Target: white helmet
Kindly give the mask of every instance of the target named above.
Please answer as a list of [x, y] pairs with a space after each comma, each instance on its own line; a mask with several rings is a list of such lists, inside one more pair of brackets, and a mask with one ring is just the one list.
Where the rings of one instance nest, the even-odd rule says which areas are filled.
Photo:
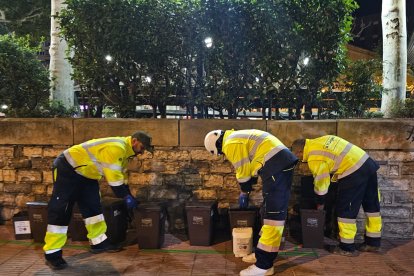
[[223, 130], [212, 130], [214, 131], [210, 131], [205, 137], [204, 144], [206, 149], [211, 153], [217, 155], [219, 154], [218, 149], [216, 145], [216, 142], [224, 132]]

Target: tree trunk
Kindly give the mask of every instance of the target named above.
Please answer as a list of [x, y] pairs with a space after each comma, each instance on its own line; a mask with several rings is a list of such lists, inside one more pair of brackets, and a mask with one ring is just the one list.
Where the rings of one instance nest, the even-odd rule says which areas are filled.
[[383, 82], [384, 94], [382, 95], [381, 110], [384, 114], [385, 117], [390, 117], [390, 106], [395, 101], [403, 101], [406, 97], [406, 87], [407, 55], [407, 41], [406, 18], [406, 7], [405, 0], [382, 0], [382, 20], [383, 42]]
[[64, 0], [51, 0], [51, 42], [49, 51], [50, 55], [50, 67], [49, 65], [51, 84], [51, 100], [56, 100], [61, 102], [66, 108], [70, 108], [74, 106], [74, 82], [71, 77], [72, 68], [69, 62], [66, 58], [66, 51], [68, 47], [66, 41], [59, 36], [60, 28], [59, 24], [54, 17], [56, 15], [65, 7]]

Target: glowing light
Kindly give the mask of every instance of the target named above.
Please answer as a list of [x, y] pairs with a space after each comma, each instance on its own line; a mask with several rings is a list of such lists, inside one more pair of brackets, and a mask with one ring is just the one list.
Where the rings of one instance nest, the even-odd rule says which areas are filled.
[[212, 37], [206, 37], [204, 40], [205, 45], [207, 48], [211, 48], [213, 44], [213, 40]]

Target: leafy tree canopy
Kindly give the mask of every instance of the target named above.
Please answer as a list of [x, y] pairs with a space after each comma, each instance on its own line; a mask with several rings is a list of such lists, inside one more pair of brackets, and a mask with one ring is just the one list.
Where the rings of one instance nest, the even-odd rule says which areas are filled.
[[[51, 0], [0, 0], [0, 10], [4, 12], [5, 20], [6, 20], [3, 24], [3, 29], [14, 33], [19, 36], [24, 36], [30, 34], [30, 39], [31, 43], [36, 45], [41, 41], [47, 39], [50, 35], [50, 26]], [[0, 24], [0, 35], [2, 28]]]
[[27, 37], [17, 37], [13, 35], [2, 35], [0, 38], [0, 103], [7, 105], [6, 114], [12, 117], [29, 117], [39, 115], [41, 109], [48, 105], [49, 91], [49, 85], [48, 72], [37, 58], [36, 53], [37, 49], [30, 46], [30, 39]]

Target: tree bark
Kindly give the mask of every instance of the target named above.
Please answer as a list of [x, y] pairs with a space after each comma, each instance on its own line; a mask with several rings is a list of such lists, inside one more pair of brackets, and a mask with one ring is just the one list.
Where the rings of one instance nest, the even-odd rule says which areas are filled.
[[56, 100], [61, 102], [66, 108], [70, 108], [74, 106], [74, 82], [71, 77], [72, 68], [69, 62], [66, 58], [66, 51], [68, 47], [66, 41], [59, 36], [60, 28], [58, 21], [53, 17], [56, 15], [65, 7], [64, 0], [51, 0], [51, 43], [49, 51], [50, 55], [50, 63], [49, 67], [51, 83], [51, 100]]
[[390, 117], [390, 106], [395, 101], [404, 101], [406, 97], [407, 45], [406, 14], [406, 7], [405, 0], [382, 0], [382, 16], [383, 46], [383, 82], [384, 94], [382, 95], [381, 110], [384, 114], [384, 117]]

